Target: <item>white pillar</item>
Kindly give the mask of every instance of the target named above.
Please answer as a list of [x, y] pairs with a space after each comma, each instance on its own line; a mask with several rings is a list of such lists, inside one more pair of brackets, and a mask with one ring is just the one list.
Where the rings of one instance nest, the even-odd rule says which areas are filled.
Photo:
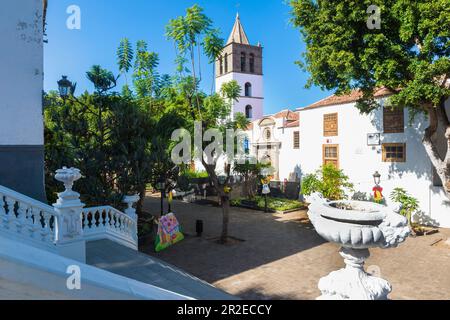
[[138, 217], [136, 213], [136, 209], [133, 207], [140, 199], [139, 195], [135, 194], [137, 195], [128, 196], [124, 196], [123, 203], [127, 204], [127, 208], [124, 211], [127, 215], [128, 216], [135, 221], [133, 234], [133, 238], [135, 239], [137, 244], [138, 238]]
[[85, 241], [83, 237], [82, 220], [82, 210], [85, 205], [80, 200], [80, 194], [72, 190], [73, 183], [81, 178], [81, 174], [79, 170], [74, 168], [69, 169], [65, 167], [63, 169], [57, 170], [55, 176], [56, 180], [64, 183], [65, 191], [58, 194], [58, 200], [53, 206], [59, 215], [57, 220], [57, 242], [58, 252], [63, 256], [86, 263], [86, 250]]

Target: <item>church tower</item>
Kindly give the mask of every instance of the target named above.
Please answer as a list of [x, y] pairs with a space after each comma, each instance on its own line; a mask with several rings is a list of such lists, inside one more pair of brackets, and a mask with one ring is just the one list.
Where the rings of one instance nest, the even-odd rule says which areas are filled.
[[222, 84], [234, 80], [241, 86], [241, 96], [238, 102], [234, 102], [232, 112], [235, 114], [241, 112], [251, 121], [262, 118], [264, 113], [263, 75], [262, 54], [263, 49], [261, 45], [251, 45], [242, 25], [238, 14], [232, 31], [219, 59], [216, 62], [216, 92], [220, 92]]

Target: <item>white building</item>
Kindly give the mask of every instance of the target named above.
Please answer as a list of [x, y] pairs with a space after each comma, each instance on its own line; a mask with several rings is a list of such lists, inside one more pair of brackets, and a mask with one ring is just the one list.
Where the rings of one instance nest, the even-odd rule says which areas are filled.
[[[423, 212], [422, 221], [443, 227], [450, 227], [450, 202], [445, 195], [441, 182], [437, 176], [422, 144], [423, 131], [429, 126], [426, 118], [419, 115], [410, 126], [408, 122], [409, 117], [408, 110], [400, 112], [382, 108], [368, 115], [362, 115], [355, 105], [360, 95], [358, 91], [346, 96], [332, 96], [306, 107], [297, 109], [298, 120], [287, 124], [275, 115], [254, 121], [248, 132], [252, 151], [259, 159], [269, 153], [279, 180], [291, 179], [294, 172], [300, 177], [314, 172], [326, 163], [334, 163], [348, 175], [356, 191], [371, 195], [374, 184], [372, 175], [377, 171], [382, 175], [381, 184], [384, 196], [389, 203], [389, 194], [397, 187], [403, 188], [419, 200]], [[386, 90], [379, 90], [375, 95], [383, 106], [389, 94]], [[450, 115], [450, 101], [447, 101], [447, 111]], [[261, 142], [267, 143], [268, 151]]]
[[263, 49], [259, 43], [257, 46], [251, 45], [240, 21], [238, 14], [232, 31], [220, 57], [216, 62], [215, 69], [216, 79], [215, 84], [217, 93], [220, 93], [223, 84], [235, 80], [241, 86], [241, 95], [238, 102], [233, 102], [233, 115], [239, 112], [245, 114], [247, 118], [252, 120], [261, 118], [264, 113], [263, 67], [263, 60], [262, 53]]
[[40, 200], [45, 200], [44, 183], [44, 145], [42, 99], [43, 79], [43, 0], [31, 0], [29, 1], [5, 1], [0, 12], [0, 27], [2, 39], [2, 48], [0, 52], [0, 86], [1, 90], [0, 109], [0, 184], [14, 189]]

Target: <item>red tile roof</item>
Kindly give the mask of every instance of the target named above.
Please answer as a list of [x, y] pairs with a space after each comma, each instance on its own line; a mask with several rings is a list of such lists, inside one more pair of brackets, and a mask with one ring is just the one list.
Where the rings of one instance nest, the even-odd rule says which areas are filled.
[[285, 125], [285, 128], [290, 128], [299, 127], [300, 123], [300, 122], [301, 121], [298, 120], [290, 122]]
[[[298, 110], [305, 110], [317, 108], [321, 107], [345, 104], [358, 101], [362, 96], [362, 91], [358, 90], [353, 90], [350, 94], [338, 96], [339, 95], [333, 95], [303, 108], [299, 108]], [[386, 88], [380, 88], [374, 93], [374, 97], [378, 98], [379, 97], [387, 96], [393, 94], [393, 92]]]
[[279, 112], [272, 116], [275, 118], [286, 118], [286, 120], [290, 121], [294, 121], [299, 119], [299, 116], [297, 112], [294, 112], [290, 110], [284, 110]]

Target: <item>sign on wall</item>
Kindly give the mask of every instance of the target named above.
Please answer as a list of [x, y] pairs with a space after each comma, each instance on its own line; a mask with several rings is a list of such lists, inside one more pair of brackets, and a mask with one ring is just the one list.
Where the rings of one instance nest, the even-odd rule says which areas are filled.
[[370, 146], [379, 146], [381, 143], [381, 134], [379, 133], [369, 133], [367, 136], [367, 145]]

